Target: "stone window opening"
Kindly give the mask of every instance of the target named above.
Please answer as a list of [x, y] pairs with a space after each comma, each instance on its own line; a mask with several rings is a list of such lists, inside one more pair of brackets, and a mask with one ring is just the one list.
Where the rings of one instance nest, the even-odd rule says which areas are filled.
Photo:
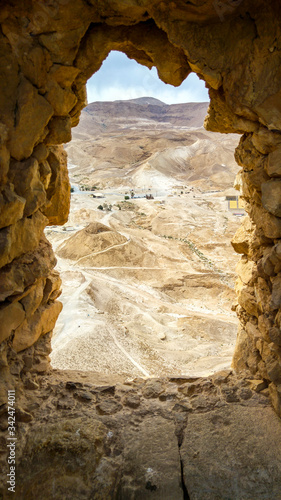
[[[152, 189], [153, 195], [149, 210], [163, 202], [158, 217], [165, 217], [166, 193], [155, 185], [148, 189], [137, 187], [134, 205], [126, 207], [123, 203], [124, 194], [121, 190], [118, 200], [105, 196], [103, 187], [97, 187], [93, 192], [93, 198], [103, 198], [101, 225], [96, 219], [94, 208], [100, 209], [99, 201], [93, 203], [90, 198], [91, 184], [100, 184], [95, 177], [91, 180], [75, 168], [76, 157], [72, 155], [73, 147], [71, 142], [64, 147], [69, 153], [70, 168], [69, 173], [74, 192], [76, 212], [63, 228], [56, 227], [48, 229], [46, 233], [57, 250], [59, 271], [63, 281], [63, 294], [61, 298], [64, 306], [52, 339], [52, 366], [58, 369], [90, 370], [107, 374], [115, 372], [130, 377], [179, 375], [206, 376], [220, 369], [229, 369], [234, 350], [237, 327], [236, 316], [230, 309], [234, 299], [234, 283], [235, 257], [229, 261], [226, 253], [232, 254], [230, 240], [238, 226], [232, 219], [209, 210], [211, 204], [221, 207], [222, 201], [212, 196], [212, 188], [203, 185], [202, 195], [192, 184], [169, 190], [170, 195], [178, 198], [178, 214], [180, 218], [177, 224], [168, 217], [166, 225], [153, 228], [148, 232], [145, 212], [149, 205], [141, 204], [139, 198]], [[172, 262], [157, 263], [159, 259], [145, 247], [145, 238], [152, 235], [166, 246], [172, 241], [174, 246], [178, 244], [183, 261], [177, 266], [187, 265], [186, 271], [172, 270]], [[114, 132], [107, 132], [107, 115], [102, 120], [108, 137], [114, 136], [107, 148], [120, 147], [123, 133], [122, 126]], [[195, 202], [201, 206], [202, 222], [198, 225], [185, 209], [186, 203]], [[194, 144], [198, 138], [192, 136], [192, 132], [183, 129], [172, 146]], [[74, 129], [74, 143], [77, 147], [80, 135], [86, 139], [85, 155], [89, 151], [90, 143], [86, 130]], [[126, 215], [132, 219], [120, 230], [110, 226], [110, 222]], [[200, 242], [200, 224], [204, 226], [210, 225], [210, 235], [205, 237], [206, 250], [204, 250], [204, 236]], [[92, 104], [83, 119], [95, 118], [95, 112], [99, 112], [99, 107]], [[232, 142], [227, 141], [226, 148], [235, 147], [240, 137], [234, 134]], [[144, 232], [137, 234], [124, 231], [126, 227], [139, 228]], [[148, 290], [153, 277], [155, 281], [159, 273], [159, 285]], [[146, 128], [141, 128], [136, 134], [135, 143], [140, 135], [145, 137]], [[78, 184], [85, 194], [83, 204], [79, 199], [83, 193], [77, 194]], [[232, 159], [232, 178], [239, 168]], [[149, 134], [165, 134], [165, 125], [158, 130]], [[121, 252], [128, 251], [128, 256], [115, 254], [118, 246]], [[212, 134], [205, 132], [204, 141], [212, 140]], [[65, 264], [64, 258], [72, 259], [69, 269]], [[143, 72], [144, 86], [150, 77]], [[134, 274], [136, 283], [135, 291], [131, 288]], [[151, 108], [156, 114], [156, 106], [152, 98]], [[150, 311], [156, 295], [155, 312]], [[126, 293], [126, 276], [127, 270], [129, 287]], [[192, 264], [199, 275], [192, 275]], [[92, 159], [88, 153], [87, 160], [91, 164]], [[169, 228], [177, 227], [170, 235]], [[185, 113], [194, 113], [191, 103], [191, 109]], [[215, 264], [218, 253], [221, 259]], [[198, 133], [199, 139], [203, 133], [200, 129]], [[115, 280], [120, 274], [120, 284]], [[225, 187], [231, 188], [231, 184], [225, 183]], [[166, 139], [166, 149], [170, 145]], [[188, 117], [185, 123], [190, 126]], [[135, 138], [132, 134], [129, 143]], [[166, 300], [160, 300], [166, 294]]]
[[[100, 2], [68, 0], [13, 2], [1, 2], [0, 60], [2, 73], [0, 81], [1, 243], [0, 271], [1, 411], [1, 442], [6, 450], [7, 391], [17, 391], [17, 498], [68, 498], [98, 498], [101, 491], [105, 498], [200, 498], [232, 498], [278, 498], [280, 494], [281, 347], [280, 334], [281, 282], [280, 162], [281, 152], [280, 72], [280, 8], [277, 1], [205, 2], [114, 1]], [[86, 99], [85, 86], [88, 79], [100, 66], [110, 50], [120, 50], [148, 67], [156, 65], [160, 79], [176, 86], [192, 71], [201, 76], [208, 86], [211, 101], [205, 123], [206, 130], [242, 135], [234, 156], [242, 170], [238, 181], [248, 215], [232, 240], [233, 247], [241, 256], [236, 287], [239, 327], [233, 362], [235, 374], [220, 373], [199, 380], [180, 378], [137, 380], [129, 386], [122, 380], [113, 384], [101, 378], [93, 383], [88, 374], [50, 369], [49, 353], [52, 333], [61, 309], [59, 298], [61, 285], [54, 254], [44, 235], [45, 226], [64, 224], [68, 216], [70, 193], [65, 154], [61, 145], [71, 140], [71, 128], [77, 124]], [[7, 497], [7, 462], [5, 452], [1, 457], [1, 496]]]

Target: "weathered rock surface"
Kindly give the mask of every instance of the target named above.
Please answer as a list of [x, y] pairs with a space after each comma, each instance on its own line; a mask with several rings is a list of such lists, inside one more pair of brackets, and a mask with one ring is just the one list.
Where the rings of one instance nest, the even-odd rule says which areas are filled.
[[[267, 391], [261, 381], [236, 377], [229, 371], [219, 372], [211, 378], [187, 378], [118, 380], [88, 372], [66, 372], [37, 377], [24, 376], [25, 393], [18, 403], [17, 460], [19, 464], [17, 471], [17, 499], [26, 499], [72, 498], [77, 499], [117, 499], [121, 498], [192, 499], [278, 499], [281, 485], [281, 462], [280, 458], [281, 422], [270, 407]], [[5, 418], [1, 416], [0, 424], [5, 426]], [[4, 490], [4, 498], [10, 498]], [[4, 463], [1, 474], [5, 473]]]
[[[279, 344], [273, 341], [280, 326], [280, 252], [274, 252], [266, 266], [265, 259], [281, 238], [278, 159], [281, 141], [281, 105], [280, 4], [277, 0], [232, 2], [161, 2], [157, 0], [92, 2], [74, 1], [45, 2], [4, 0], [1, 4], [0, 61], [1, 65], [0, 104], [1, 213], [3, 217], [0, 234], [1, 265], [1, 297], [8, 302], [1, 305], [1, 312], [12, 303], [16, 314], [1, 331], [1, 403], [5, 404], [6, 388], [22, 388], [23, 373], [48, 371], [51, 331], [59, 306], [50, 298], [46, 304], [43, 299], [36, 311], [24, 320], [25, 326], [20, 336], [21, 306], [17, 305], [38, 279], [47, 278], [55, 263], [51, 251], [40, 245], [47, 220], [42, 211], [57, 224], [66, 218], [69, 193], [66, 177], [65, 159], [59, 157], [52, 147], [71, 140], [71, 125], [76, 124], [81, 110], [85, 104], [85, 84], [89, 75], [98, 70], [110, 49], [120, 50], [148, 67], [156, 66], [161, 79], [174, 85], [179, 85], [191, 69], [204, 79], [210, 91], [211, 103], [206, 126], [209, 130], [243, 133], [236, 159], [243, 169], [242, 186], [246, 209], [250, 215], [252, 228], [239, 235], [234, 246], [257, 266], [257, 272], [245, 286], [237, 285], [238, 299], [237, 312], [240, 322], [240, 331], [234, 361], [236, 370], [246, 370], [267, 385], [276, 413], [281, 414], [281, 356]], [[87, 471], [76, 479], [77, 468], [75, 434], [79, 429], [77, 423], [63, 423], [50, 441], [35, 432], [26, 449], [25, 462], [19, 463], [19, 498], [50, 498], [50, 479], [54, 473], [52, 468], [45, 470], [46, 484], [42, 481], [40, 455], [50, 466], [60, 453], [65, 457], [63, 475], [52, 497], [67, 498], [67, 491], [73, 491], [72, 498], [100, 498], [102, 470], [106, 471], [103, 498], [145, 498], [162, 492], [152, 473], [130, 477], [122, 486], [118, 478], [121, 447], [114, 448], [114, 461], [109, 461], [110, 445], [105, 446], [105, 458], [98, 463], [95, 449], [93, 462], [87, 459]], [[212, 483], [206, 480], [211, 467], [195, 474], [183, 471], [191, 498], [220, 498], [225, 484], [231, 498], [278, 498], [280, 490], [279, 435], [280, 421], [271, 414], [269, 432], [259, 434], [254, 446], [246, 429], [253, 426], [253, 414], [244, 412], [244, 407], [260, 405], [260, 396], [237, 402], [237, 390], [223, 391], [222, 403], [242, 405], [233, 415], [238, 440], [230, 441], [230, 458], [227, 466], [212, 474]], [[214, 441], [201, 443], [196, 435], [203, 428], [203, 419], [196, 419], [193, 436], [188, 443], [201, 453], [212, 453]], [[190, 402], [194, 412], [206, 407], [212, 410], [219, 401], [216, 394], [206, 394]], [[30, 401], [17, 412], [27, 426], [33, 411], [39, 423], [38, 401]], [[66, 398], [65, 403], [54, 398], [55, 427], [60, 411], [67, 412], [76, 404], [76, 398]], [[242, 434], [249, 436], [249, 444], [240, 449], [230, 485], [230, 473]], [[265, 459], [272, 444], [276, 446], [275, 462], [265, 469]], [[86, 452], [96, 446], [82, 422]], [[99, 416], [106, 428], [120, 414], [121, 410], [113, 416]], [[97, 440], [102, 440], [104, 427], [93, 424]], [[50, 155], [35, 157], [43, 142]], [[183, 422], [188, 411], [175, 411], [177, 422]], [[164, 442], [171, 457], [175, 456], [170, 443]], [[6, 430], [7, 412], [3, 405], [3, 425]], [[54, 308], [56, 312], [49, 321], [47, 311]], [[41, 294], [33, 294], [37, 306]], [[145, 484], [138, 485], [138, 478], [145, 478]], [[259, 456], [260, 474], [255, 473]], [[243, 476], [242, 467], [252, 472]], [[31, 324], [35, 324], [36, 335], [32, 333]], [[33, 459], [39, 469], [30, 467]], [[265, 429], [263, 416], [260, 430]], [[11, 347], [16, 342], [18, 353]], [[262, 412], [271, 412], [266, 405]], [[32, 440], [39, 445], [32, 449]], [[224, 428], [224, 436], [229, 437], [228, 431]], [[54, 391], [60, 392], [59, 382]], [[243, 420], [245, 427], [238, 427]], [[22, 446], [26, 435], [23, 431]]]
[[70, 205], [70, 187], [67, 166], [67, 156], [63, 148], [61, 147], [49, 147], [49, 154], [47, 158], [47, 164], [50, 169], [50, 179], [47, 186], [47, 202], [42, 210], [48, 219], [49, 223], [48, 225], [62, 225], [67, 221]]
[[281, 182], [277, 180], [271, 180], [261, 185], [262, 193], [262, 202], [265, 209], [272, 214], [278, 217], [281, 217]]

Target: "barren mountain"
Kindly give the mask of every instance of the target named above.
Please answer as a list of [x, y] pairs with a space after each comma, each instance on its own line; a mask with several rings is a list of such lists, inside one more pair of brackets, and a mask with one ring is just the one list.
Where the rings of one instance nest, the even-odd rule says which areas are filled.
[[[236, 337], [237, 319], [230, 306], [234, 298], [234, 271], [237, 258], [230, 245], [230, 240], [240, 221], [228, 208], [225, 193], [233, 192], [232, 185], [238, 169], [233, 157], [234, 148], [238, 141], [238, 136], [211, 134], [203, 129], [203, 120], [207, 110], [207, 103], [168, 105], [150, 97], [132, 100], [90, 104], [83, 112], [79, 126], [74, 130], [72, 142], [67, 147], [71, 182], [74, 187], [69, 221], [63, 229], [55, 227], [48, 229], [48, 236], [56, 249], [64, 288], [62, 299], [64, 306], [53, 339], [52, 363], [56, 368], [96, 370], [105, 373], [120, 373], [128, 375], [163, 375], [172, 373], [206, 375], [217, 369], [229, 367]], [[78, 190], [82, 188], [98, 187], [92, 192]]]
[[144, 97], [125, 101], [103, 102], [95, 102], [90, 104], [83, 110], [78, 129], [74, 136], [78, 138], [84, 133], [88, 134], [98, 129], [101, 133], [115, 131], [119, 129], [124, 130], [130, 130], [134, 127], [141, 128], [147, 124], [151, 127], [171, 129], [177, 127], [201, 127], [207, 112], [208, 103], [188, 103], [168, 105], [157, 99], [149, 97]]
[[207, 132], [203, 127], [203, 122], [207, 112], [208, 103], [192, 103], [167, 105], [153, 98], [141, 98], [132, 100], [89, 104], [82, 113], [79, 126], [73, 130], [73, 140], [66, 147], [69, 156], [72, 179], [77, 182], [90, 186], [96, 184], [100, 187], [120, 187], [164, 190], [180, 183], [201, 187], [204, 191], [230, 188], [237, 170], [237, 165], [233, 156], [233, 151], [238, 142], [238, 135], [226, 135]]

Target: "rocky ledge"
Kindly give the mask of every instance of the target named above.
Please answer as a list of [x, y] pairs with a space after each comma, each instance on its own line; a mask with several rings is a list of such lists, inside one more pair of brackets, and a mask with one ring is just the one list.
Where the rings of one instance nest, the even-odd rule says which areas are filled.
[[[26, 378], [24, 393], [18, 394], [17, 417], [17, 464], [16, 479], [18, 500], [77, 499], [192, 499], [197, 500], [234, 499], [281, 499], [281, 422], [270, 406], [267, 389], [262, 381], [238, 376], [229, 371], [222, 371], [208, 378], [176, 377], [172, 378], [123, 380], [88, 372], [55, 371], [48, 375]], [[5, 410], [1, 418], [1, 449], [6, 450], [7, 415]], [[6, 453], [2, 455], [3, 488], [1, 498], [10, 498], [5, 483], [7, 464]]]

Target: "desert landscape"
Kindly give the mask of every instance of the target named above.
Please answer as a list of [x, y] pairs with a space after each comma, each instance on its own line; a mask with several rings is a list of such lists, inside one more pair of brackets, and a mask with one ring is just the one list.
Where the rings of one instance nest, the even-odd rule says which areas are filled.
[[53, 226], [47, 228], [46, 233], [56, 252], [58, 262], [57, 266], [63, 282], [63, 292], [60, 298], [64, 306], [53, 336], [52, 367], [75, 370], [90, 370], [109, 374], [114, 373], [129, 376], [163, 376], [171, 374], [205, 376], [230, 366], [237, 332], [237, 318], [231, 307], [235, 299], [234, 286], [235, 267], [239, 257], [234, 253], [230, 241], [241, 222], [243, 210], [230, 210], [225, 196], [239, 196], [232, 186], [239, 168], [232, 155], [240, 137], [234, 134], [226, 135], [208, 132], [202, 127], [209, 103], [196, 103], [169, 105], [150, 97], [131, 100], [89, 104], [83, 111], [79, 126], [73, 129], [73, 140], [66, 146], [72, 190], [70, 218], [64, 227]]

